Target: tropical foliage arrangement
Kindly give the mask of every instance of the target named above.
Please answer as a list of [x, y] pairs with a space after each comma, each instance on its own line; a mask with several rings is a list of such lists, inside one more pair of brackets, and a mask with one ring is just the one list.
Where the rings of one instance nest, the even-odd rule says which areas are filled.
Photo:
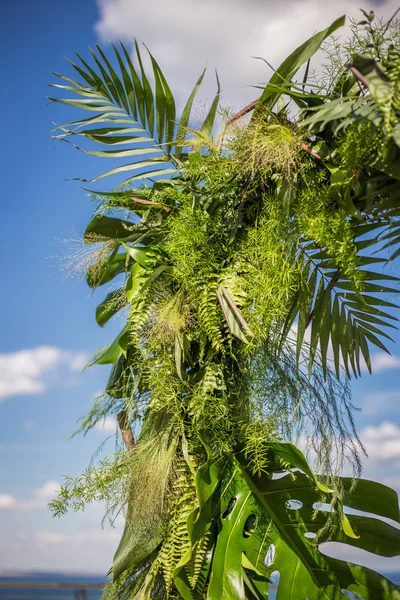
[[[85, 182], [92, 183], [113, 175], [126, 175], [113, 191], [89, 191], [97, 208], [85, 232], [87, 281], [92, 290], [113, 285], [95, 313], [101, 327], [121, 310], [127, 321], [117, 338], [97, 354], [92, 364], [112, 365], [106, 392], [98, 398], [79, 429], [85, 433], [108, 414], [116, 416], [126, 445], [76, 479], [67, 480], [52, 507], [56, 515], [98, 500], [106, 501], [110, 519], [126, 508], [126, 524], [104, 598], [211, 600], [267, 599], [274, 573], [280, 573], [277, 600], [336, 599], [353, 592], [366, 600], [396, 600], [400, 592], [388, 579], [366, 568], [327, 556], [321, 543], [333, 541], [388, 557], [400, 555], [400, 531], [386, 521], [400, 522], [397, 493], [383, 485], [359, 478], [363, 449], [353, 425], [349, 380], [371, 367], [370, 348], [386, 350], [385, 342], [396, 321], [393, 299], [399, 280], [388, 272], [400, 251], [400, 27], [395, 18], [384, 24], [365, 12], [363, 21], [352, 24], [352, 35], [346, 43], [325, 45], [327, 64], [318, 76], [310, 69], [310, 58], [345, 21], [342, 17], [301, 45], [274, 72], [258, 100], [236, 114], [223, 115], [219, 109], [220, 87], [200, 125], [194, 128], [191, 113], [203, 71], [177, 121], [174, 97], [158, 64], [147, 48], [145, 62], [136, 43], [133, 60], [122, 44], [110, 60], [99, 47], [92, 52], [93, 66], [78, 55], [80, 83], [57, 73], [61, 83], [52, 87], [72, 95], [51, 100], [89, 111], [91, 116], [56, 128], [52, 135], [91, 155], [119, 159], [124, 163]], [[347, 460], [353, 464], [354, 477], [339, 476]]]

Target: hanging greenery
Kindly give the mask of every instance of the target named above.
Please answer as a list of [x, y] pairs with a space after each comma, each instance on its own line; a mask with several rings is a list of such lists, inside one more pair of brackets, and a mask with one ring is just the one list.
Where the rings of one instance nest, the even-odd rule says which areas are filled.
[[[109, 291], [95, 312], [101, 327], [122, 310], [127, 320], [119, 336], [95, 356], [92, 365], [112, 365], [107, 388], [80, 426], [84, 434], [108, 414], [117, 417], [126, 447], [74, 480], [69, 478], [51, 507], [57, 515], [96, 500], [106, 500], [110, 519], [122, 509], [126, 511], [125, 531], [115, 557], [105, 598], [212, 600], [265, 600], [275, 572], [280, 572], [277, 600], [336, 599], [346, 590], [368, 600], [396, 600], [400, 592], [388, 579], [366, 568], [325, 555], [320, 543], [331, 540], [383, 556], [400, 555], [400, 531], [377, 516], [400, 523], [397, 494], [386, 486], [359, 478], [364, 450], [354, 428], [349, 381], [371, 367], [370, 348], [383, 349], [397, 320], [394, 311], [399, 278], [389, 274], [391, 264], [400, 254], [400, 34], [396, 18], [385, 24], [366, 13], [347, 44], [325, 46], [327, 65], [323, 74], [312, 74], [309, 60], [344, 22], [342, 17], [301, 45], [275, 71], [259, 99], [235, 115], [219, 118], [220, 85], [201, 126], [193, 128], [190, 114], [205, 72], [199, 78], [177, 122], [174, 97], [160, 68], [148, 49], [145, 62], [136, 43], [133, 59], [123, 45], [113, 48], [115, 56], [109, 60], [100, 47], [92, 51], [92, 66], [78, 55], [79, 82], [59, 74], [56, 90], [72, 94], [50, 100], [89, 111], [91, 116], [55, 128], [52, 138], [70, 143], [86, 154], [123, 160], [121, 164], [85, 181], [87, 185], [118, 174], [122, 179], [113, 191], [88, 191], [97, 205], [83, 240], [93, 251], [85, 257], [87, 285]], [[354, 478], [339, 476], [347, 460], [353, 465]]]

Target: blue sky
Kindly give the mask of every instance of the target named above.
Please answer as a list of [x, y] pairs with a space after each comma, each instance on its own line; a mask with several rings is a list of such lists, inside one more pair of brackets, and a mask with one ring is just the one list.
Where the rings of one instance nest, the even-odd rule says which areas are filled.
[[[116, 531], [100, 530], [101, 508], [97, 505], [83, 514], [53, 519], [45, 506], [65, 474], [76, 475], [85, 468], [98, 445], [113, 431], [113, 423], [67, 442], [79, 417], [88, 410], [90, 401], [103, 389], [108, 369], [100, 366], [81, 373], [86, 360], [97, 348], [106, 344], [121, 327], [121, 320], [110, 324], [104, 332], [97, 325], [93, 314], [101, 295], [93, 297], [83, 281], [69, 279], [60, 267], [62, 255], [71, 251], [66, 241], [81, 235], [91, 214], [91, 203], [76, 183], [64, 178], [96, 174], [105, 166], [67, 146], [48, 141], [53, 120], [62, 123], [69, 110], [47, 103], [47, 84], [53, 80], [52, 71], [69, 72], [64, 56], [73, 57], [75, 51], [85, 54], [88, 45], [120, 39], [129, 44], [134, 35], [149, 45], [168, 75], [179, 100], [185, 96], [205, 62], [219, 68], [226, 102], [239, 108], [255, 96], [250, 86], [266, 79], [261, 62], [251, 60], [250, 55], [263, 55], [275, 64], [304, 39], [344, 12], [355, 14], [359, 3], [351, 0], [320, 3], [315, 0], [286, 0], [280, 3], [239, 0], [197, 3], [193, 0], [152, 1], [116, 0], [55, 2], [48, 0], [18, 0], [0, 5], [2, 78], [2, 92], [0, 99], [3, 132], [1, 152], [3, 209], [1, 222], [2, 272], [0, 359], [0, 568], [107, 571], [118, 542], [121, 522]], [[364, 474], [400, 488], [400, 426], [398, 406], [400, 395], [400, 345], [389, 359], [377, 353], [374, 376], [366, 375], [354, 385], [354, 403], [363, 409], [356, 420], [370, 455]], [[365, 2], [364, 6], [388, 16], [397, 8], [395, 1]], [[390, 569], [400, 568], [399, 561], [379, 562], [375, 566]], [[213, 83], [210, 78], [199, 106], [200, 112]]]

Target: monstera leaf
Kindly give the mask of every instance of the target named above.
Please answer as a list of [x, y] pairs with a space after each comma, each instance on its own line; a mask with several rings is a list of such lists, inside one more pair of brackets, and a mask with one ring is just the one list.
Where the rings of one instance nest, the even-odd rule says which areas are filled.
[[[364, 480], [341, 479], [344, 506], [367, 514], [348, 514], [347, 510], [331, 520], [333, 508], [328, 504], [336, 493], [315, 478], [301, 452], [289, 444], [270, 444], [269, 450], [271, 473], [251, 474], [245, 455], [239, 451], [234, 458], [215, 460], [210, 457], [197, 474], [197, 489], [199, 504], [189, 519], [188, 527], [192, 546], [174, 573], [176, 586], [185, 600], [195, 600], [201, 597], [196, 586], [191, 587], [189, 573], [203, 569], [209, 580], [207, 600], [225, 599], [230, 600], [261, 600], [267, 597], [272, 574], [278, 570], [280, 577], [276, 600], [330, 600], [343, 597], [342, 589], [357, 594], [366, 600], [400, 600], [400, 592], [390, 581], [362, 566], [329, 557], [323, 553], [318, 544], [328, 539], [386, 557], [400, 555], [400, 531], [377, 517], [383, 517], [400, 523], [397, 493], [383, 485]], [[315, 542], [316, 535], [327, 523], [330, 518], [329, 536]], [[298, 470], [285, 474], [279, 466], [284, 461], [288, 468], [304, 467], [304, 471]], [[284, 476], [272, 477], [273, 470], [278, 471]], [[203, 548], [203, 554], [199, 557], [199, 548]]]

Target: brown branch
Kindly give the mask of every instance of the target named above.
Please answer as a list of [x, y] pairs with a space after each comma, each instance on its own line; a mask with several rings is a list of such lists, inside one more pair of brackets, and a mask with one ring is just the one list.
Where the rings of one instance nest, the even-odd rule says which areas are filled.
[[226, 125], [229, 125], [236, 121], [253, 110], [255, 107], [260, 98], [257, 98], [257, 99], [253, 101], [246, 106], [238, 112], [227, 119]]
[[166, 205], [156, 202], [144, 199], [140, 199], [136, 197], [132, 197], [131, 200], [137, 204], [139, 204], [147, 206], [156, 206], [166, 211], [170, 211], [172, 209]]
[[117, 421], [122, 434], [122, 438], [128, 451], [134, 450], [135, 445], [135, 441], [134, 437], [128, 417], [126, 410], [123, 410], [117, 414]]
[[357, 68], [353, 66], [349, 66], [349, 69], [355, 77], [356, 78], [358, 82], [362, 83], [365, 87], [365, 88], [369, 89], [369, 85], [367, 80], [364, 76]]
[[322, 160], [322, 157], [311, 149], [308, 145], [303, 142], [300, 145], [301, 148], [315, 158], [319, 160]]

